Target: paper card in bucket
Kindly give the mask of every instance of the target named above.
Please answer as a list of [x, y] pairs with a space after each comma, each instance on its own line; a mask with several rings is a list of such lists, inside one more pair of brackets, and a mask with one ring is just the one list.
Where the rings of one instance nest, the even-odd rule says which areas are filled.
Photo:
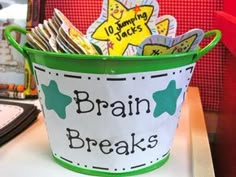
[[139, 55], [153, 55], [170, 54], [174, 54], [179, 53], [192, 51], [196, 49], [202, 40], [204, 36], [204, 31], [200, 29], [194, 29], [182, 35], [172, 38], [167, 36], [157, 35], [153, 35], [145, 39], [141, 44], [137, 51], [138, 56]]
[[158, 34], [155, 26], [157, 21], [157, 16], [159, 12], [159, 6], [156, 0], [142, 0], [138, 1], [134, 0], [120, 0], [122, 1], [114, 0], [104, 0], [100, 17], [90, 26], [87, 32], [87, 36], [92, 42], [100, 47], [104, 55], [136, 55], [136, 48], [140, 43], [144, 39], [153, 34]]
[[40, 50], [47, 51], [56, 52], [75, 53], [91, 55], [95, 55], [99, 53], [97, 51], [95, 48], [77, 28], [70, 22], [68, 18], [64, 16], [62, 12], [61, 12], [57, 9], [55, 9], [53, 18], [48, 20], [44, 20], [43, 24], [39, 24], [37, 27], [33, 28], [31, 32], [26, 35], [28, 43], [33, 47]]
[[[32, 29], [31, 33], [27, 34], [28, 43], [34, 48], [39, 50], [56, 52], [95, 55], [101, 54], [106, 55], [126, 55], [130, 56], [137, 55], [153, 55], [153, 50], [158, 51], [155, 55], [164, 54], [182, 53], [195, 50], [204, 35], [204, 31], [195, 29], [175, 38], [177, 27], [177, 21], [173, 16], [169, 15], [158, 16], [159, 7], [157, 2], [152, 0], [135, 2], [135, 0], [124, 1], [112, 0], [104, 0], [100, 17], [91, 25], [87, 31], [87, 36], [83, 35], [69, 20], [62, 12], [57, 9], [54, 9], [54, 16], [50, 19]], [[145, 53], [143, 48], [145, 44]], [[155, 47], [153, 41], [154, 41], [156, 46]], [[155, 49], [152, 50], [153, 46]]]
[[165, 36], [171, 37], [174, 38], [176, 34], [177, 27], [177, 23], [176, 19], [173, 16], [169, 15], [165, 15], [158, 17], [156, 26], [158, 33], [159, 34]]

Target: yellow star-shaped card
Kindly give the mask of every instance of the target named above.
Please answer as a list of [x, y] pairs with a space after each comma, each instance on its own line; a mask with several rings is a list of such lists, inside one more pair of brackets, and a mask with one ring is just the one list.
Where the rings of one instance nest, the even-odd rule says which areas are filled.
[[104, 0], [101, 14], [99, 18], [90, 26], [87, 32], [87, 37], [95, 44], [99, 46], [102, 50], [104, 55], [135, 55], [137, 50], [136, 49], [144, 39], [148, 37], [153, 34], [157, 34], [156, 25], [159, 8], [158, 4], [156, 0]]
[[194, 29], [174, 38], [169, 37], [158, 34], [159, 35], [154, 35], [150, 36], [144, 40], [141, 44], [139, 49], [137, 50], [137, 54], [140, 55], [154, 55], [169, 54], [173, 54], [187, 52], [195, 50], [197, 48], [204, 36], [204, 31], [200, 29]]
[[158, 34], [174, 38], [176, 34], [177, 26], [177, 22], [175, 18], [173, 16], [169, 15], [164, 15], [160, 17], [158, 17], [156, 26], [157, 28]]

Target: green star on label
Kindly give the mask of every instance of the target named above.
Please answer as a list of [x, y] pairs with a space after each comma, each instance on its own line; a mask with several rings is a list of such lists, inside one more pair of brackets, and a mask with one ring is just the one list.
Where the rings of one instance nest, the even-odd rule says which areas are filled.
[[172, 115], [175, 113], [176, 109], [176, 103], [179, 96], [182, 90], [181, 88], [179, 89], [176, 88], [176, 83], [173, 79], [169, 84], [166, 89], [154, 92], [153, 94], [153, 98], [156, 103], [156, 106], [153, 115], [155, 118], [159, 116], [165, 112], [170, 113], [168, 114]]
[[66, 117], [66, 111], [65, 113], [66, 106], [68, 106], [72, 101], [71, 97], [65, 95], [59, 91], [57, 84], [54, 80], [51, 80], [48, 86], [46, 86], [42, 84], [41, 86], [45, 96], [45, 104], [47, 109], [50, 110], [54, 110], [61, 119], [65, 119]]

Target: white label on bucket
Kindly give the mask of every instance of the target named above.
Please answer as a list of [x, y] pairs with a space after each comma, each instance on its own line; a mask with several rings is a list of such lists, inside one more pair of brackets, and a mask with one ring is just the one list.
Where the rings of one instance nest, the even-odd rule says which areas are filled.
[[173, 69], [149, 72], [113, 75], [103, 74], [90, 74], [70, 72], [52, 69], [34, 63], [35, 75], [38, 85], [40, 98], [46, 120], [47, 128], [51, 147], [54, 155], [65, 161], [82, 168], [114, 172], [124, 172], [136, 170], [149, 166], [165, 158], [168, 154], [172, 144], [186, 90], [190, 81], [194, 68], [195, 64], [190, 65]]

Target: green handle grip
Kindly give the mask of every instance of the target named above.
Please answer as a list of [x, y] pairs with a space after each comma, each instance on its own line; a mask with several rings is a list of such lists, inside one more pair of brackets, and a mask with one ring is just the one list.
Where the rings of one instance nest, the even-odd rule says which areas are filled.
[[17, 32], [21, 33], [25, 35], [27, 34], [27, 31], [24, 29], [18, 26], [7, 26], [4, 33], [5, 37], [14, 48], [22, 54], [27, 61], [29, 65], [31, 73], [33, 74], [34, 73], [33, 70], [32, 61], [31, 63], [30, 58], [23, 48], [19, 43], [17, 43], [13, 36], [12, 37], [11, 32]]
[[13, 31], [21, 33], [25, 35], [27, 34], [27, 31], [24, 29], [20, 27], [16, 26], [7, 26], [4, 33], [5, 37], [13, 47], [19, 51], [24, 57], [28, 59], [28, 55], [27, 54], [24, 50], [19, 43], [17, 43], [13, 36], [12, 37], [11, 32], [13, 32]]
[[[27, 34], [27, 31], [24, 29], [20, 27], [16, 26], [7, 26], [5, 30], [5, 36], [12, 46], [13, 45], [27, 60], [31, 60], [29, 58], [29, 56], [28, 55], [19, 43], [17, 43], [15, 39], [12, 37], [11, 32], [14, 31], [19, 32], [25, 35]], [[211, 30], [207, 32], [206, 32], [204, 36], [204, 38], [211, 37], [209, 36], [214, 36], [214, 37], [209, 44], [204, 47], [205, 48], [200, 49], [198, 53], [194, 59], [194, 61], [196, 61], [208, 52], [220, 41], [221, 37], [222, 36], [220, 31], [218, 30]], [[32, 72], [32, 69], [31, 62], [29, 61], [29, 64]]]
[[207, 32], [206, 32], [204, 36], [204, 38], [211, 37], [209, 36], [214, 36], [214, 37], [209, 44], [204, 47], [205, 48], [200, 49], [199, 53], [198, 54], [195, 59], [195, 61], [196, 61], [212, 49], [220, 40], [222, 35], [220, 30], [211, 30]]

